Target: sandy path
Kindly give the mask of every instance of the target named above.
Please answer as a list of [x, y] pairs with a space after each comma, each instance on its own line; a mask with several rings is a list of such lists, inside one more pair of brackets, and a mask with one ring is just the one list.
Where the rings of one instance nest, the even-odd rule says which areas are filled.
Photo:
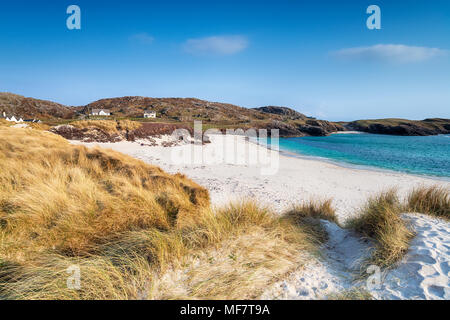
[[370, 293], [375, 299], [391, 300], [402, 299], [421, 299], [450, 300], [450, 223], [445, 221], [420, 214], [404, 214], [403, 218], [409, 223], [410, 227], [416, 234], [410, 243], [410, 247], [404, 258], [392, 269], [383, 271], [379, 269], [379, 276], [375, 276], [375, 268], [369, 272], [377, 282], [367, 285], [368, 279], [356, 280], [362, 264], [367, 257], [368, 259], [373, 244], [362, 238], [350, 230], [343, 229], [328, 221], [321, 221], [331, 238], [323, 245], [322, 250], [323, 256], [318, 259], [313, 259], [302, 269], [293, 273], [286, 279], [275, 284], [267, 289], [262, 296], [263, 299], [287, 299], [292, 300], [323, 299], [330, 295], [356, 288], [363, 289]]
[[450, 223], [442, 220], [419, 214], [405, 214], [404, 217], [409, 223], [416, 234], [415, 238], [411, 241], [408, 253], [398, 267], [385, 275], [381, 287], [377, 290], [372, 290], [372, 293], [375, 297], [385, 299], [450, 299]]

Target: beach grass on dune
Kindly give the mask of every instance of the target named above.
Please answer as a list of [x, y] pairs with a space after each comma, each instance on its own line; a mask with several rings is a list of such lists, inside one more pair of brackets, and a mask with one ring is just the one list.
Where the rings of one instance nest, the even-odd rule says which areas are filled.
[[348, 222], [347, 227], [353, 229], [364, 236], [368, 237], [376, 241], [376, 247], [368, 263], [377, 265], [381, 267], [390, 267], [402, 258], [407, 251], [409, 246], [409, 242], [414, 235], [407, 227], [400, 215], [401, 209], [401, 204], [394, 189], [390, 189], [370, 198], [362, 208], [359, 215]]
[[220, 299], [255, 299], [266, 289], [268, 285], [278, 280], [290, 272], [302, 266], [309, 257], [309, 252], [316, 250], [314, 238], [315, 234], [308, 227], [296, 226], [276, 216], [269, 210], [262, 208], [251, 202], [232, 204], [205, 215], [204, 222], [184, 234], [185, 241], [190, 244], [191, 254], [186, 256], [181, 267], [167, 272], [165, 276], [156, 281], [156, 298], [163, 299], [179, 298]]
[[[70, 145], [66, 140], [49, 132], [12, 128], [0, 128], [0, 281], [0, 296], [4, 299], [143, 299], [210, 298], [237, 299], [256, 298], [269, 284], [302, 265], [317, 248], [317, 235], [309, 225], [292, 223], [292, 219], [276, 216], [269, 210], [251, 202], [232, 204], [219, 209], [210, 209], [208, 191], [178, 173], [171, 176], [160, 169], [114, 151]], [[79, 291], [67, 287], [68, 267], [79, 267], [81, 278]]]
[[0, 127], [9, 127], [14, 123], [4, 120], [6, 119], [0, 118]]
[[125, 119], [121, 120], [116, 120], [118, 121], [110, 120], [82, 120], [71, 122], [70, 124], [79, 129], [92, 128], [96, 128], [101, 130], [109, 134], [115, 134], [122, 130], [125, 131], [127, 130], [132, 131], [140, 128], [142, 124], [140, 122]]
[[38, 130], [47, 131], [51, 128], [50, 126], [46, 124], [41, 122], [42, 123], [34, 122], [31, 122], [27, 123], [27, 126], [32, 129]]
[[414, 188], [408, 195], [405, 202], [405, 211], [412, 212], [416, 212], [426, 214], [433, 216], [450, 220], [450, 194], [449, 190], [443, 187], [437, 186], [426, 187], [421, 185], [420, 187]]
[[335, 208], [332, 205], [332, 199], [320, 200], [322, 199], [310, 199], [310, 200], [294, 206], [291, 209], [284, 213], [284, 218], [289, 220], [293, 223], [305, 227], [307, 226], [315, 235], [315, 239], [322, 243], [326, 242], [328, 239], [328, 235], [324, 227], [320, 222], [320, 219], [329, 221], [338, 224]]
[[299, 205], [296, 205], [290, 210], [286, 213], [298, 219], [309, 218], [321, 219], [326, 220], [337, 223], [337, 215], [336, 217], [335, 209], [332, 205], [332, 199], [321, 200], [317, 199], [312, 199]]

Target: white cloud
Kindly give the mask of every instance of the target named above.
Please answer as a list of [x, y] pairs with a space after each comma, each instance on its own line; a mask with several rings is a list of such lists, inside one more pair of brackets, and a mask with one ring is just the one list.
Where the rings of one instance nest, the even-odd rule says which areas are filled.
[[436, 48], [423, 47], [413, 46], [409, 46], [398, 44], [380, 44], [372, 46], [348, 48], [337, 51], [332, 54], [337, 57], [347, 59], [355, 59], [372, 61], [376, 61], [396, 63], [410, 63], [424, 61], [437, 57], [446, 55], [449, 51]]
[[130, 40], [138, 42], [142, 44], [150, 44], [154, 41], [154, 37], [144, 32], [145, 33], [140, 33], [130, 36]]
[[243, 50], [248, 47], [248, 41], [245, 36], [235, 35], [230, 36], [214, 36], [202, 38], [188, 39], [184, 44], [184, 50], [189, 53], [197, 55], [229, 55], [237, 53]]

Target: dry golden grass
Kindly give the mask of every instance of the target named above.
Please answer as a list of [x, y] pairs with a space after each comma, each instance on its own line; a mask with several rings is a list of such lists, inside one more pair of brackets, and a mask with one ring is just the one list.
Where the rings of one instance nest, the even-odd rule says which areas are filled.
[[31, 122], [26, 124], [33, 129], [37, 130], [48, 131], [50, 128], [50, 126], [44, 123], [35, 123]]
[[449, 190], [443, 187], [436, 186], [428, 187], [421, 186], [412, 190], [408, 195], [406, 201], [405, 206], [405, 210], [409, 212], [414, 212], [432, 215], [441, 218], [450, 219], [450, 195]]
[[117, 121], [119, 130], [126, 130], [133, 131], [140, 128], [142, 125], [142, 123], [125, 119], [123, 120], [119, 120]]
[[297, 226], [282, 218], [277, 217], [267, 209], [259, 207], [250, 201], [246, 203], [233, 204], [204, 216], [204, 221], [185, 235], [187, 242], [191, 244], [193, 250], [191, 254], [184, 259], [181, 268], [169, 271], [155, 282], [154, 298], [163, 299], [179, 299], [183, 298], [208, 299], [255, 299], [272, 283], [278, 280], [288, 273], [302, 266], [310, 257], [308, 253], [317, 249], [314, 231], [306, 226]]
[[370, 263], [375, 264], [381, 267], [389, 267], [401, 259], [408, 249], [409, 242], [414, 235], [406, 226], [399, 214], [401, 207], [395, 190], [391, 189], [369, 199], [358, 217], [353, 219], [348, 222], [348, 227], [355, 230], [361, 234], [375, 240], [376, 244], [375, 250], [371, 258]]
[[91, 246], [103, 241], [107, 241], [110, 235], [125, 231], [153, 227], [165, 229], [188, 222], [203, 207], [208, 207], [209, 196], [206, 190], [180, 175], [169, 175], [160, 169], [119, 153], [108, 150], [94, 149], [70, 145], [63, 139], [49, 133], [30, 130], [3, 129], [0, 133], [0, 158], [2, 170], [0, 174], [0, 201], [1, 219], [5, 231], [15, 238], [15, 243], [7, 247], [10, 254], [23, 254], [29, 249], [12, 250], [17, 246], [26, 245], [34, 250], [38, 247], [54, 246], [61, 252], [79, 254], [88, 252]]
[[79, 129], [92, 128], [96, 128], [101, 130], [109, 134], [116, 134], [122, 131], [128, 131], [126, 130], [132, 131], [140, 128], [142, 124], [138, 122], [127, 120], [121, 120], [117, 121], [111, 120], [81, 120], [77, 121], [70, 123], [70, 124]]
[[315, 235], [315, 239], [322, 243], [326, 242], [328, 239], [328, 235], [325, 229], [320, 222], [319, 219], [327, 220], [338, 224], [337, 217], [335, 213], [335, 209], [332, 205], [332, 199], [324, 200], [312, 199], [308, 202], [305, 202], [299, 205], [296, 205], [291, 209], [286, 212], [284, 216], [295, 224], [301, 226], [310, 228]]
[[69, 124], [79, 129], [94, 128], [100, 129], [101, 130], [109, 134], [117, 133], [118, 132], [117, 127], [117, 122], [112, 120], [82, 120], [78, 121], [74, 121]]
[[332, 199], [322, 200], [313, 199], [308, 202], [295, 206], [286, 214], [290, 215], [296, 219], [311, 218], [327, 220], [332, 222], [337, 223], [337, 218], [335, 213], [335, 209], [332, 205]]
[[[116, 152], [71, 145], [64, 139], [48, 132], [26, 129], [0, 128], [0, 275], [0, 299], [110, 299], [195, 298], [254, 298], [269, 284], [303, 263], [308, 253], [316, 249], [314, 229], [307, 225], [295, 224], [285, 217], [277, 217], [268, 210], [251, 203], [236, 204], [214, 211], [209, 208], [209, 196], [206, 190], [181, 175], [170, 175], [155, 167]], [[67, 267], [77, 265], [81, 272], [81, 290], [69, 289], [66, 284], [68, 278]]]
[[8, 121], [4, 120], [6, 119], [0, 118], [0, 127], [7, 127], [11, 126], [12, 123]]

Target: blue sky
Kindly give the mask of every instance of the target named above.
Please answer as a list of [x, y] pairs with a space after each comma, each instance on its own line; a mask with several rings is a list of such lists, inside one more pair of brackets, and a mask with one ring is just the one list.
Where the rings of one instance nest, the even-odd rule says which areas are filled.
[[[323, 119], [338, 120], [391, 117], [418, 119], [429, 117], [450, 117], [450, 1], [436, 1], [383, 1], [169, 1], [91, 1], [78, 0], [64, 1], [28, 1], [16, 0], [0, 3], [0, 90], [72, 105], [83, 105], [100, 98], [133, 95], [157, 97], [194, 97], [252, 107], [267, 105], [283, 105]], [[381, 8], [381, 30], [369, 30], [366, 26], [366, 8], [374, 3]], [[67, 7], [73, 3], [81, 8], [81, 30], [67, 30]]]

